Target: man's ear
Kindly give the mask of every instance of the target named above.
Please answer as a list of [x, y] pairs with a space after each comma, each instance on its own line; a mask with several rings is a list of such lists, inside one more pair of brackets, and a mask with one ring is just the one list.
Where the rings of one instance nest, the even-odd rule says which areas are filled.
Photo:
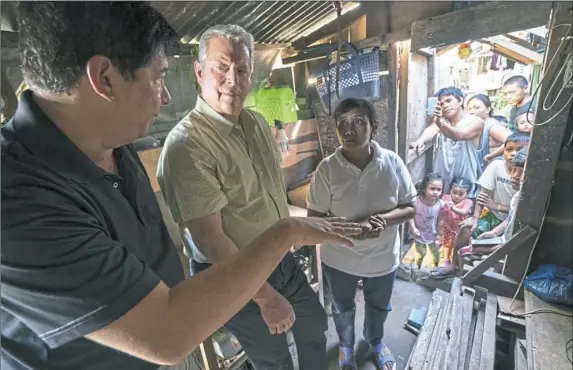
[[87, 77], [88, 77], [90, 84], [95, 93], [110, 102], [114, 100], [116, 91], [113, 89], [117, 89], [117, 85], [120, 79], [123, 79], [123, 77], [106, 56], [96, 55], [89, 59], [86, 66]]
[[194, 64], [194, 70], [197, 82], [200, 84], [202, 83], [203, 77], [203, 72], [201, 64], [199, 61], [195, 61]]

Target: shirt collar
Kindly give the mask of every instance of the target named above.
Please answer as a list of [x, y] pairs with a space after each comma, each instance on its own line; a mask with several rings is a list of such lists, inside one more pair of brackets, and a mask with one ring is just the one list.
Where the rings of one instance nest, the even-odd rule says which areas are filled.
[[[207, 118], [220, 133], [226, 136], [230, 135], [234, 127], [241, 127], [234, 123], [224, 116], [213, 109], [208, 103], [203, 100], [201, 96], [198, 96], [196, 102], [195, 111], [200, 114]], [[245, 109], [242, 109], [239, 118], [243, 124], [250, 121], [246, 118], [247, 113]]]
[[[11, 124], [7, 129], [12, 130], [17, 139], [31, 152], [51, 167], [56, 169], [62, 175], [81, 183], [90, 182], [109, 174], [98, 166], [61, 132], [45, 113], [41, 109], [34, 100], [32, 90], [27, 90], [22, 93], [18, 103], [18, 107]], [[114, 152], [117, 158], [121, 151]]]
[[[372, 159], [365, 168], [364, 171], [365, 171], [374, 164], [378, 163], [380, 159], [382, 153], [382, 149], [380, 145], [375, 141], [371, 140], [370, 145], [373, 151]], [[356, 167], [346, 159], [342, 153], [342, 145], [336, 148], [334, 155], [341, 165], [348, 167]]]

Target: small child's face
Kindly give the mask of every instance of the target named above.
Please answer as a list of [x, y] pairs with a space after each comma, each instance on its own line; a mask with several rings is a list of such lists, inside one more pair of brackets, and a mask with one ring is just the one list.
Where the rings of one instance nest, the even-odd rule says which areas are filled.
[[464, 200], [466, 199], [468, 193], [467, 189], [456, 186], [453, 186], [450, 191], [450, 195], [452, 200], [454, 204], [458, 204]]
[[531, 113], [527, 113], [529, 114], [523, 114], [516, 118], [516, 127], [519, 132], [531, 133], [531, 132], [533, 128], [533, 124], [531, 124], [535, 122], [535, 114]]
[[511, 141], [509, 141], [505, 143], [504, 152], [504, 158], [506, 162], [511, 163], [511, 161], [517, 152], [523, 148], [527, 145], [527, 143]]
[[441, 180], [435, 180], [428, 182], [428, 183], [425, 190], [425, 196], [430, 199], [438, 199], [442, 193], [443, 183]]
[[511, 170], [510, 174], [511, 184], [513, 189], [515, 190], [519, 190], [521, 185], [523, 181], [524, 168], [522, 167], [516, 166], [514, 165]]

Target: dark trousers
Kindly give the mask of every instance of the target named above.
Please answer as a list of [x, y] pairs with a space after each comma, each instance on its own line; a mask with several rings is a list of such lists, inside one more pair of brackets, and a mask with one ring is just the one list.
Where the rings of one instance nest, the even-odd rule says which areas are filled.
[[[317, 295], [309, 285], [303, 272], [296, 264], [292, 256], [287, 255], [268, 280], [271, 286], [286, 298], [292, 306], [296, 316], [296, 321], [291, 329], [296, 345], [300, 370], [327, 370], [326, 355], [326, 343], [327, 317]], [[293, 364], [285, 334], [277, 335], [271, 335], [268, 328], [263, 319], [258, 305], [252, 299], [245, 307], [225, 324], [225, 328], [235, 335], [254, 366], [258, 370], [293, 370]], [[191, 261], [191, 275], [210, 266]]]
[[341, 347], [353, 348], [355, 343], [355, 313], [356, 309], [355, 298], [358, 281], [362, 278], [365, 304], [364, 338], [373, 347], [381, 343], [384, 335], [384, 324], [391, 307], [390, 301], [395, 278], [396, 272], [384, 276], [364, 278], [346, 273], [323, 264], [323, 273], [328, 284], [332, 305], [333, 316]]

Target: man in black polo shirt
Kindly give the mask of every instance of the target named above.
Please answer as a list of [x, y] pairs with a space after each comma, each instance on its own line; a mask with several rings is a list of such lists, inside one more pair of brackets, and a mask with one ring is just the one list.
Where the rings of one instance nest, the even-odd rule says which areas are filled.
[[279, 221], [229, 261], [186, 280], [174, 246], [170, 239], [145, 171], [135, 151], [128, 143], [146, 135], [153, 118], [171, 100], [164, 84], [168, 51], [177, 38], [174, 31], [156, 10], [144, 3], [128, 2], [20, 2], [20, 43], [23, 74], [31, 89], [23, 93], [15, 116], [1, 129], [2, 149], [1, 331], [2, 335], [1, 366], [2, 370], [17, 369], [155, 369], [162, 365], [176, 365], [184, 360], [198, 344], [244, 306], [265, 281], [291, 245], [327, 242], [352, 244], [345, 236], [360, 233], [358, 225], [332, 220], [286, 218]]

